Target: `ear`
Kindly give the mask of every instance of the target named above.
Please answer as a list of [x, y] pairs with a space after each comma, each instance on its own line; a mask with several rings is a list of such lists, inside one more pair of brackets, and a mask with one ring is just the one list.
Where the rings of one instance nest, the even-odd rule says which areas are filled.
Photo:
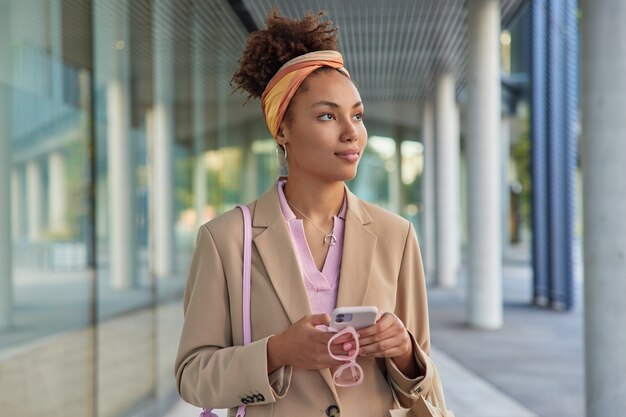
[[286, 141], [285, 135], [283, 127], [283, 124], [280, 125], [277, 134], [277, 143], [282, 144], [284, 144]]
[[290, 130], [289, 123], [283, 120], [278, 128], [276, 140], [281, 144], [284, 145], [288, 143], [289, 142]]

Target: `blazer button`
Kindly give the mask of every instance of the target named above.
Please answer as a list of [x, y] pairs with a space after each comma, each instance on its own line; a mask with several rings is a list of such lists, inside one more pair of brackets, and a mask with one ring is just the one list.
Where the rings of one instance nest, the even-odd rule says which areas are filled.
[[339, 417], [340, 415], [340, 413], [339, 408], [335, 405], [330, 405], [326, 410], [326, 415], [330, 417]]

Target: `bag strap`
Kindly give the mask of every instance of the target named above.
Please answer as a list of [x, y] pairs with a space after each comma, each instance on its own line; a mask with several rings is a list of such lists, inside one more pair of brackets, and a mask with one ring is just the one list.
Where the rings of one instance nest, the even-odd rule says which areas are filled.
[[244, 222], [244, 237], [243, 260], [243, 283], [242, 287], [243, 291], [243, 329], [244, 345], [251, 343], [250, 302], [251, 281], [250, 277], [251, 269], [251, 256], [252, 236], [250, 212], [246, 205], [240, 205], [238, 206], [242, 211]]
[[[251, 258], [252, 232], [251, 219], [249, 209], [246, 205], [238, 205], [238, 207], [242, 212], [244, 223], [244, 236], [243, 259], [242, 290], [242, 294], [243, 298], [242, 302], [243, 310], [243, 331], [244, 345], [251, 343], [251, 314], [250, 303], [251, 281], [250, 277], [251, 271]], [[240, 405], [237, 410], [236, 417], [244, 417], [246, 413], [245, 405]]]
[[[252, 229], [250, 211], [246, 205], [238, 205], [237, 207], [242, 211], [244, 227], [243, 262], [242, 283], [243, 333], [244, 345], [251, 343], [251, 313], [250, 304], [251, 280], [250, 276], [251, 272]], [[244, 417], [246, 413], [246, 405], [240, 405], [237, 410], [236, 417]], [[199, 417], [218, 417], [209, 409], [204, 409]]]

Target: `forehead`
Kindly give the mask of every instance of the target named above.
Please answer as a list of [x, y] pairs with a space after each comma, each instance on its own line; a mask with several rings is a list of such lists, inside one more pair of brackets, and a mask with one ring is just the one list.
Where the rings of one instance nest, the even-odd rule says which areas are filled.
[[354, 84], [348, 77], [337, 71], [326, 71], [315, 73], [308, 77], [305, 82], [305, 89], [297, 93], [298, 99], [303, 104], [314, 103], [320, 101], [331, 101], [341, 106], [346, 106], [351, 108], [353, 105], [361, 100], [358, 90]]

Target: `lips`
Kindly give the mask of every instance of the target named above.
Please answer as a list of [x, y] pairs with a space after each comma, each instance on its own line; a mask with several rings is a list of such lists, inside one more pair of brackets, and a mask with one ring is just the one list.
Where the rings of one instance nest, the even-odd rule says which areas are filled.
[[357, 148], [354, 148], [350, 149], [335, 153], [335, 155], [349, 162], [354, 162], [358, 161], [359, 157], [359, 149]]

